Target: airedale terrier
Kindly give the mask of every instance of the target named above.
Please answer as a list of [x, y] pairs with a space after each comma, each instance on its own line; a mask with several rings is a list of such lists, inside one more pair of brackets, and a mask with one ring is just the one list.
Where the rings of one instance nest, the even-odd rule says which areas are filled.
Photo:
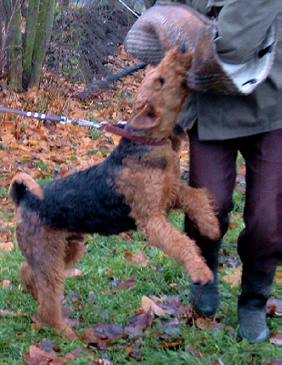
[[209, 194], [203, 189], [196, 189], [185, 185], [180, 178], [179, 154], [175, 149], [171, 139], [179, 112], [189, 92], [186, 83], [186, 76], [191, 64], [192, 56], [191, 52], [182, 52], [174, 49], [169, 51], [160, 64], [147, 72], [137, 95], [132, 117], [125, 129], [126, 137], [121, 138], [119, 145], [105, 161], [88, 169], [54, 181], [43, 186], [38, 185], [29, 175], [22, 173], [17, 174], [12, 181], [9, 193], [16, 206], [16, 232], [18, 244], [27, 261], [22, 267], [21, 273], [25, 289], [29, 291], [39, 303], [36, 319], [41, 323], [53, 327], [61, 334], [72, 340], [77, 338], [75, 333], [65, 321], [62, 312], [62, 302], [66, 269], [79, 261], [85, 252], [83, 233], [98, 233], [104, 235], [112, 235], [138, 227], [144, 233], [150, 244], [161, 248], [167, 255], [183, 265], [194, 282], [204, 284], [212, 280], [213, 275], [201, 256], [194, 242], [167, 221], [167, 211], [173, 208], [183, 208], [202, 234], [214, 240], [220, 236], [219, 226]]

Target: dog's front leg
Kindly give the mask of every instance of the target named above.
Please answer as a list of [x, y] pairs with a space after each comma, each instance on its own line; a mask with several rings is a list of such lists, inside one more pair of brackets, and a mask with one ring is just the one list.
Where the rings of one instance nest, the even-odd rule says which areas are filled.
[[155, 214], [144, 220], [137, 222], [138, 227], [143, 231], [151, 244], [160, 248], [169, 256], [185, 267], [193, 282], [202, 284], [203, 285], [207, 283], [213, 279], [213, 275], [201, 256], [195, 242], [185, 235], [181, 233], [173, 226], [169, 223], [164, 215], [159, 215]]
[[181, 185], [178, 194], [177, 207], [182, 208], [187, 215], [188, 215], [190, 219], [195, 225], [201, 234], [202, 236], [206, 237], [211, 240], [216, 241], [220, 238], [221, 234], [220, 229], [219, 222], [216, 216], [216, 210], [215, 203], [210, 193], [206, 189], [202, 188], [195, 188], [182, 184]]

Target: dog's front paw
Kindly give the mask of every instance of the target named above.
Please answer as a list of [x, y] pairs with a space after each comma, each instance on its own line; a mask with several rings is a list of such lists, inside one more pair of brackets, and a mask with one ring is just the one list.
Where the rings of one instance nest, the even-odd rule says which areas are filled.
[[213, 241], [218, 241], [221, 237], [221, 232], [219, 222], [217, 218], [214, 213], [210, 212], [209, 214], [206, 214], [206, 218], [204, 222], [201, 223], [203, 224], [198, 224], [197, 227], [199, 231], [202, 236], [209, 239]]
[[198, 266], [189, 269], [188, 272], [191, 278], [192, 282], [196, 284], [205, 285], [213, 281], [214, 276], [212, 272], [207, 265], [203, 262], [201, 263], [194, 264]]

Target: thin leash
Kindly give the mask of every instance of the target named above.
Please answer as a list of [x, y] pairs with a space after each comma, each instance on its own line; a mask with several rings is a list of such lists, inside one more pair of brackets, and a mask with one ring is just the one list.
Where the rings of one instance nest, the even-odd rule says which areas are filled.
[[[119, 136], [135, 142], [141, 144], [154, 146], [158, 146], [162, 145], [166, 143], [166, 139], [161, 139], [159, 140], [135, 135], [125, 130], [125, 126], [127, 125], [127, 121], [121, 120], [116, 124], [114, 125], [106, 121], [99, 122], [94, 122], [87, 120], [72, 119], [66, 116], [49, 115], [44, 113], [32, 112], [23, 111], [15, 109], [0, 107], [0, 113], [12, 114], [21, 116], [26, 118], [35, 119], [44, 122], [50, 122], [63, 125], [71, 125], [84, 127], [88, 127], [100, 130], [105, 130], [105, 131]], [[14, 122], [13, 120], [8, 122]]]
[[[49, 115], [44, 113], [32, 112], [19, 110], [10, 108], [0, 107], [0, 113], [5, 114], [12, 114], [21, 116], [26, 118], [35, 119], [44, 122], [50, 122], [59, 124], [64, 125], [71, 125], [84, 127], [88, 127], [96, 129], [102, 129], [106, 127], [106, 125], [110, 124], [109, 122], [105, 121], [100, 122], [100, 123], [87, 120], [73, 119], [66, 116]], [[121, 128], [125, 126], [128, 122], [120, 120], [117, 124], [118, 127]], [[13, 120], [8, 122], [14, 122]]]

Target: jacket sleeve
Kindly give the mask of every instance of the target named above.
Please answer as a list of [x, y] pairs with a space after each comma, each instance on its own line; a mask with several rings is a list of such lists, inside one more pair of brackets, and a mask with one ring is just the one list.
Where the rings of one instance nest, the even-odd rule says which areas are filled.
[[263, 42], [270, 27], [274, 23], [278, 13], [282, 11], [282, 0], [254, 0], [246, 2], [245, 0], [227, 0], [218, 17], [218, 38], [216, 42], [217, 51], [222, 61], [232, 64], [239, 64], [248, 62], [252, 58]]

